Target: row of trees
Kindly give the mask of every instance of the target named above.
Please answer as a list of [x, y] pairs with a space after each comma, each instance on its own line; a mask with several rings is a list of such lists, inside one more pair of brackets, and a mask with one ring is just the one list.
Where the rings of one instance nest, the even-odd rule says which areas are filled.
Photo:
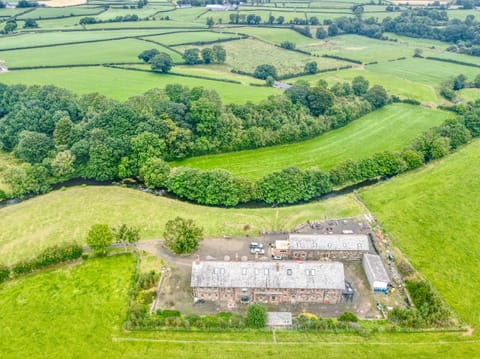
[[112, 228], [105, 224], [95, 224], [91, 226], [87, 236], [86, 242], [93, 252], [97, 254], [105, 255], [107, 250], [114, 242], [125, 246], [125, 248], [129, 245], [133, 245], [137, 243], [140, 238], [140, 230], [137, 228], [123, 224], [117, 227]]
[[36, 257], [26, 260], [19, 261], [11, 266], [0, 265], [0, 283], [6, 280], [12, 276], [16, 276], [28, 273], [53, 265], [75, 260], [81, 257], [83, 250], [80, 245], [74, 243], [72, 244], [64, 244], [48, 247], [41, 251]]
[[203, 64], [223, 64], [226, 60], [226, 51], [223, 46], [218, 45], [214, 45], [212, 48], [206, 47], [202, 49], [194, 48], [186, 49], [184, 52], [183, 57], [185, 64], [190, 65]]

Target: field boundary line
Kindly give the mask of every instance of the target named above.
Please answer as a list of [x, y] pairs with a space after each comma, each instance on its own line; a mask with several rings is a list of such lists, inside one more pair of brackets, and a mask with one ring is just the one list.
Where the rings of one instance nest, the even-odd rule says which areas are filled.
[[140, 342], [163, 343], [188, 343], [211, 344], [224, 344], [229, 345], [233, 344], [248, 345], [308, 345], [319, 346], [323, 345], [336, 346], [343, 346], [347, 345], [354, 346], [359, 345], [363, 346], [367, 345], [371, 346], [375, 345], [376, 346], [380, 345], [385, 346], [397, 346], [401, 345], [406, 346], [432, 346], [441, 345], [464, 344], [473, 344], [480, 343], [480, 340], [437, 341], [427, 342], [370, 342], [366, 341], [352, 342], [339, 341], [329, 342], [316, 342], [294, 341], [290, 342], [276, 341], [271, 342], [267, 341], [246, 341], [224, 340], [200, 340], [178, 339], [157, 339], [149, 338], [127, 337], [112, 337], [112, 342]]

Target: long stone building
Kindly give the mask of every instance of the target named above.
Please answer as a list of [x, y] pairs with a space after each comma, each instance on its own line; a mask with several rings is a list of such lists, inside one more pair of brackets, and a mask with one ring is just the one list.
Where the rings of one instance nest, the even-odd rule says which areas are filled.
[[264, 262], [231, 262], [209, 261], [196, 261], [192, 263], [191, 284], [195, 299], [229, 304], [253, 302], [262, 303], [290, 303], [305, 302], [331, 304], [339, 302], [345, 287], [344, 268], [342, 263], [336, 262], [295, 262], [291, 261], [277, 262], [270, 261]]
[[360, 260], [369, 250], [369, 239], [368, 235], [362, 234], [290, 234], [288, 239], [284, 240], [277, 240], [274, 248], [272, 252], [274, 256], [285, 258], [305, 260]]

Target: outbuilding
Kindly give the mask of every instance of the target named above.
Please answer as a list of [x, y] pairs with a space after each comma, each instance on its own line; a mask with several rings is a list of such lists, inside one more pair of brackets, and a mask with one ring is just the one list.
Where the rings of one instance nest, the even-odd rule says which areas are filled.
[[268, 327], [281, 329], [284, 328], [290, 328], [292, 325], [292, 313], [290, 312], [267, 312], [267, 322], [266, 324]]
[[363, 259], [363, 267], [372, 291], [383, 291], [387, 290], [390, 280], [381, 258], [379, 255], [369, 254], [364, 254]]

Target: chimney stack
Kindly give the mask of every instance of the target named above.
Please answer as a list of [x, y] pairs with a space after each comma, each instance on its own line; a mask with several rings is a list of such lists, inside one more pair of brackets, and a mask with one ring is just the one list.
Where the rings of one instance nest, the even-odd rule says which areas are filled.
[[200, 264], [200, 256], [198, 255], [196, 255], [195, 260], [195, 264], [198, 264], [196, 265]]
[[280, 263], [278, 262], [276, 262], [276, 271], [279, 272], [280, 270]]

